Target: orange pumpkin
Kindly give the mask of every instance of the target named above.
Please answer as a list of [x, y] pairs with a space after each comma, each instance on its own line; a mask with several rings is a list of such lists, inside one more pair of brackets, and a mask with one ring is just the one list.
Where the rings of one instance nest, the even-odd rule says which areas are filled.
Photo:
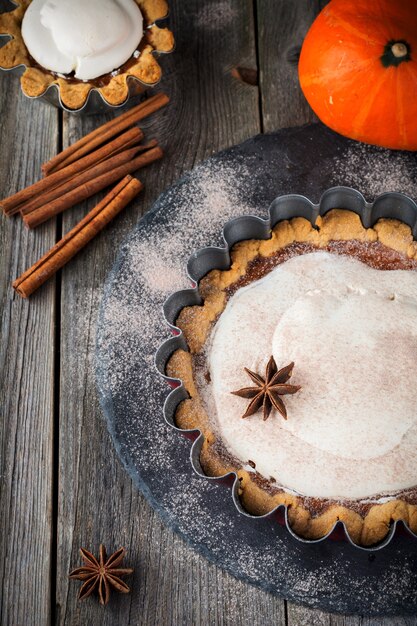
[[302, 90], [312, 109], [323, 123], [343, 135], [364, 142], [394, 149], [417, 150], [417, 0], [331, 0], [314, 21], [303, 43], [299, 64], [299, 77]]

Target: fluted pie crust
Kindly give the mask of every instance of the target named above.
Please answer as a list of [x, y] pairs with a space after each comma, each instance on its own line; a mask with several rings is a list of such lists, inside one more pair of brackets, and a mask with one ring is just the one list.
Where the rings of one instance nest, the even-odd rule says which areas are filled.
[[202, 306], [186, 307], [180, 312], [176, 324], [183, 332], [190, 351], [177, 350], [167, 364], [167, 374], [182, 381], [189, 395], [177, 408], [176, 419], [178, 427], [185, 429], [198, 429], [205, 435], [200, 460], [206, 475], [220, 476], [232, 471], [236, 472], [240, 481], [240, 495], [243, 506], [250, 512], [257, 515], [265, 514], [281, 504], [287, 505], [290, 525], [297, 534], [308, 539], [317, 539], [326, 535], [338, 520], [343, 521], [353, 541], [359, 545], [368, 546], [376, 544], [386, 536], [392, 521], [404, 520], [413, 532], [417, 532], [417, 487], [399, 495], [393, 500], [384, 503], [361, 505], [356, 502], [306, 498], [290, 494], [253, 472], [246, 471], [242, 464], [231, 456], [217, 439], [209, 418], [203, 406], [195, 380], [194, 361], [203, 350], [211, 328], [225, 308], [230, 291], [242, 282], [254, 260], [259, 263], [296, 244], [307, 245], [313, 249], [332, 249], [333, 242], [345, 242], [346, 249], [372, 244], [378, 247], [378, 255], [386, 253], [392, 263], [403, 263], [404, 267], [417, 270], [417, 245], [408, 226], [396, 220], [380, 219], [373, 228], [365, 229], [362, 225], [359, 216], [349, 211], [336, 209], [317, 219], [315, 229], [304, 217], [281, 222], [273, 229], [271, 238], [267, 240], [248, 240], [236, 244], [231, 251], [232, 266], [228, 271], [213, 270], [199, 282], [199, 290], [204, 302]]
[[85, 82], [80, 80], [63, 78], [37, 65], [30, 57], [22, 37], [21, 28], [22, 20], [31, 0], [15, 0], [16, 10], [0, 14], [0, 35], [8, 35], [12, 38], [0, 50], [0, 68], [11, 69], [23, 65], [27, 67], [21, 78], [22, 91], [29, 97], [41, 97], [51, 85], [58, 85], [62, 103], [69, 109], [77, 110], [83, 107], [92, 89], [97, 89], [109, 105], [116, 106], [123, 104], [129, 96], [128, 78], [132, 76], [145, 85], [136, 84], [138, 93], [148, 86], [158, 83], [163, 72], [153, 53], [169, 53], [175, 48], [173, 34], [166, 28], [160, 28], [154, 23], [168, 15], [168, 5], [166, 0], [135, 0], [141, 10], [144, 20], [144, 36], [139, 57], [133, 62], [128, 64], [126, 70], [110, 77], [106, 85], [98, 87], [95, 80]]

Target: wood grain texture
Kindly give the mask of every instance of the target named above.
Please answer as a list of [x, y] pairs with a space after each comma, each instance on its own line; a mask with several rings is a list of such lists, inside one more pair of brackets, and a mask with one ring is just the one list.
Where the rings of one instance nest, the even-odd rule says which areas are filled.
[[[1, 326], [0, 353], [0, 624], [5, 625], [36, 625], [49, 623], [51, 592], [51, 545], [53, 530], [52, 503], [53, 459], [54, 311], [54, 282], [47, 285], [40, 296], [28, 302], [15, 295], [11, 287], [12, 280], [18, 276], [55, 242], [55, 222], [33, 233], [27, 232], [19, 218], [6, 218], [0, 215], [0, 304]], [[4, 74], [0, 76], [0, 192], [3, 197], [40, 178], [40, 166], [45, 157], [56, 150], [58, 119], [56, 110], [40, 102], [32, 102], [22, 96], [18, 77]]]
[[[200, 0], [171, 1], [171, 26], [177, 37], [176, 53], [162, 59], [164, 77], [161, 86], [171, 97], [171, 105], [142, 124], [148, 138], [156, 136], [167, 150], [163, 161], [140, 173], [146, 192], [85, 250], [62, 274], [61, 377], [59, 503], [57, 561], [57, 622], [61, 624], [231, 624], [263, 624], [271, 619], [276, 625], [285, 624], [284, 604], [280, 599], [264, 594], [224, 573], [193, 552], [171, 531], [165, 528], [141, 495], [137, 494], [117, 460], [97, 403], [93, 370], [94, 333], [98, 306], [105, 277], [113, 262], [119, 244], [143, 212], [149, 208], [160, 192], [201, 159], [259, 132], [258, 89], [232, 78], [231, 71], [235, 65], [256, 67], [252, 2], [239, 0], [203, 4]], [[79, 562], [78, 549], [81, 544], [96, 551], [101, 540], [112, 550], [122, 545], [128, 547], [127, 563], [135, 568], [130, 597], [119, 596], [104, 610], [93, 600], [78, 604], [75, 598], [80, 585], [67, 579], [68, 570]], [[103, 120], [66, 118], [65, 144], [95, 127]], [[68, 230], [88, 209], [85, 205], [64, 215], [64, 231]]]
[[[414, 626], [417, 619], [376, 620], [332, 615], [295, 606], [234, 579], [199, 556], [163, 524], [131, 482], [117, 458], [98, 405], [95, 387], [93, 361], [97, 312], [105, 279], [122, 240], [160, 193], [190, 167], [215, 152], [261, 131], [310, 121], [314, 118], [298, 87], [295, 52], [323, 0], [171, 0], [171, 25], [177, 40], [176, 52], [161, 59], [165, 75], [161, 86], [171, 97], [171, 105], [142, 124], [148, 138], [157, 137], [166, 149], [166, 159], [139, 174], [146, 185], [146, 191], [59, 274], [27, 302], [13, 295], [9, 284], [55, 242], [56, 225], [54, 221], [28, 233], [17, 219], [0, 219], [0, 305], [1, 311], [0, 380], [0, 624], [6, 626], [35, 626], [51, 623], [72, 625], [247, 626]], [[17, 78], [0, 74], [0, 195], [5, 196], [38, 179], [41, 163], [55, 154], [60, 133], [58, 112], [40, 102], [27, 100], [20, 92]], [[126, 580], [133, 588], [130, 596], [115, 595], [105, 609], [94, 598], [78, 604], [76, 597], [81, 584], [68, 580], [68, 571], [80, 563], [78, 550], [81, 545], [96, 551], [102, 540], [110, 551], [124, 545], [128, 550], [126, 565], [135, 567], [135, 574]], [[64, 116], [64, 146], [103, 123], [105, 117]], [[63, 215], [63, 233], [67, 231], [95, 204], [97, 197]], [[245, 68], [240, 76], [250, 76], [251, 85], [232, 76], [235, 67]], [[6, 4], [0, 0], [0, 12]]]
[[260, 69], [259, 76], [261, 95], [263, 122], [263, 128], [265, 132], [315, 121], [315, 116], [305, 99], [301, 91], [298, 80], [298, 69], [297, 64], [299, 51], [306, 33], [318, 12], [327, 2], [323, 0], [256, 0], [256, 4], [258, 31], [258, 53]]

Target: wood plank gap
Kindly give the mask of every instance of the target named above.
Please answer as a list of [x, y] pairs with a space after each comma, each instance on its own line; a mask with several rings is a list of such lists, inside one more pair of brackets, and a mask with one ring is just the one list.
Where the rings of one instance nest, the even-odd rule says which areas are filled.
[[[51, 605], [50, 609], [51, 617], [51, 624], [56, 624], [56, 605], [57, 599], [56, 594], [57, 582], [56, 578], [57, 572], [57, 535], [58, 513], [59, 473], [59, 426], [60, 404], [60, 348], [61, 326], [61, 272], [58, 272], [55, 283], [55, 318], [54, 341], [54, 372], [53, 395], [53, 422], [52, 445], [52, 466], [53, 470], [52, 485], [52, 524], [51, 547], [51, 557], [50, 561], [51, 567], [50, 578], [51, 592], [50, 597]], [[62, 231], [62, 218], [58, 219], [56, 228], [58, 237], [60, 231]]]
[[[63, 143], [64, 139], [63, 138], [64, 132], [63, 127], [64, 123], [63, 110], [58, 108], [58, 125], [57, 150], [59, 154], [64, 148]], [[58, 214], [56, 222], [56, 239], [57, 241], [62, 238], [62, 214]], [[57, 317], [55, 321], [60, 322], [60, 318]]]
[[289, 624], [288, 607], [288, 602], [285, 598], [284, 600], [284, 611], [285, 625], [288, 626]]
[[[56, 607], [57, 603], [57, 596], [56, 592], [57, 588], [57, 542], [59, 475], [59, 437], [60, 399], [60, 349], [61, 327], [61, 293], [62, 279], [61, 270], [56, 274], [55, 287], [55, 308], [54, 352], [53, 415], [53, 432], [52, 455], [53, 478], [52, 481], [52, 526], [51, 545], [50, 600], [51, 604], [50, 608], [51, 624], [55, 624], [57, 615]], [[63, 150], [63, 111], [59, 108], [58, 116], [57, 151], [60, 152]], [[55, 238], [58, 242], [62, 237], [62, 215], [58, 215], [56, 221], [56, 229]]]
[[261, 133], [264, 133], [263, 106], [262, 91], [262, 82], [260, 78], [261, 68], [260, 62], [259, 43], [258, 15], [258, 0], [253, 0], [253, 8], [254, 30], [255, 50], [257, 73], [258, 71], [258, 100], [259, 114]]

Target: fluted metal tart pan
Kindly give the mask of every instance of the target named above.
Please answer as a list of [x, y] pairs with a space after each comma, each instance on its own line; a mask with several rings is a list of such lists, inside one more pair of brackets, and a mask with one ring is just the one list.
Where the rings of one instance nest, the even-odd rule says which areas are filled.
[[[101, 92], [99, 87], [93, 87], [89, 92], [83, 105], [78, 108], [70, 108], [64, 104], [62, 99], [59, 85], [54, 83], [49, 85], [42, 94], [35, 96], [29, 96], [22, 90], [25, 96], [31, 100], [42, 100], [54, 106], [70, 113], [88, 115], [102, 114], [110, 111], [119, 109], [126, 106], [130, 100], [138, 96], [145, 91], [154, 87], [160, 82], [160, 80], [150, 83], [144, 82], [134, 75], [130, 74], [127, 79], [128, 94], [124, 101], [116, 105], [109, 103]], [[0, 70], [20, 77], [30, 67], [23, 62], [13, 67], [9, 68], [0, 66]], [[9, 11], [17, 7], [18, 3], [14, 0], [0, 0], [0, 13], [4, 12], [4, 4]], [[0, 34], [0, 47], [5, 44], [11, 39], [11, 35], [5, 34]], [[144, 28], [149, 29], [168, 17], [168, 13], [157, 19], [154, 23], [149, 24]], [[157, 57], [173, 51], [154, 50], [152, 54]]]
[[[165, 291], [149, 291], [149, 242], [152, 255], [185, 267], [189, 252], [204, 245], [226, 246], [221, 238], [221, 222], [208, 229], [205, 213], [194, 210], [191, 224], [184, 233], [184, 224], [190, 224], [190, 202], [198, 207], [206, 191], [200, 184], [202, 175], [214, 173], [217, 187], [217, 177], [233, 172], [232, 183], [237, 198], [225, 209], [228, 215], [240, 215], [239, 206], [249, 206], [251, 215], [259, 218], [260, 235], [273, 198], [295, 191], [317, 200], [326, 188], [355, 180], [366, 198], [374, 197], [375, 189], [415, 190], [412, 195], [417, 198], [415, 155], [381, 150], [345, 139], [317, 123], [258, 136], [216, 155], [165, 191], [122, 246], [116, 263], [107, 281], [98, 323], [96, 370], [101, 405], [118, 454], [132, 479], [166, 523], [177, 532], [199, 553], [240, 579], [295, 602], [329, 611], [377, 616], [417, 614], [417, 542], [401, 522], [393, 525], [383, 545], [371, 550], [356, 547], [345, 537], [342, 525], [338, 524], [331, 537], [317, 541], [299, 540], [285, 525], [285, 511], [282, 507], [273, 515], [254, 518], [241, 510], [235, 493], [236, 506], [230, 488], [218, 483], [233, 484], [233, 475], [220, 480], [205, 477], [198, 466], [200, 440], [193, 446], [195, 473], [189, 460], [192, 437], [199, 433], [179, 433], [172, 424], [172, 416], [183, 391], [178, 387], [166, 402], [165, 408], [168, 424], [161, 411], [169, 389], [152, 363], [157, 348], [167, 334], [162, 312]], [[415, 204], [394, 193], [394, 218], [405, 208], [405, 218], [415, 231]], [[163, 372], [166, 361], [180, 337], [172, 337], [158, 354], [158, 367]], [[200, 257], [190, 265], [196, 279], [204, 273]], [[386, 200], [381, 199], [377, 210], [388, 211]], [[306, 202], [305, 208], [311, 217], [315, 205]], [[360, 205], [364, 200], [353, 192]], [[174, 321], [174, 307], [168, 315]], [[368, 215], [371, 204], [364, 203]], [[160, 284], [170, 282], [167, 275]]]
[[[229, 473], [219, 478], [207, 476], [202, 469], [200, 462], [200, 455], [205, 436], [199, 430], [184, 431], [176, 426], [175, 415], [179, 404], [189, 396], [181, 381], [166, 375], [166, 365], [173, 353], [180, 349], [189, 351], [184, 335], [176, 325], [176, 320], [181, 310], [188, 306], [201, 305], [203, 301], [198, 288], [199, 281], [213, 269], [226, 270], [231, 266], [231, 248], [239, 241], [254, 239], [268, 240], [272, 230], [280, 221], [302, 216], [314, 226], [318, 216], [322, 216], [332, 209], [336, 208], [353, 212], [359, 216], [364, 227], [369, 229], [381, 218], [398, 219], [412, 228], [413, 237], [417, 239], [417, 204], [409, 197], [403, 194], [390, 192], [381, 195], [369, 204], [360, 192], [351, 188], [339, 186], [326, 190], [317, 205], [302, 195], [292, 194], [279, 197], [274, 200], [269, 208], [269, 216], [266, 220], [253, 216], [243, 216], [233, 219], [226, 224], [223, 231], [224, 246], [204, 248], [192, 253], [187, 266], [187, 273], [194, 288], [174, 292], [164, 303], [164, 315], [167, 322], [175, 336], [162, 344], [156, 355], [156, 367], [163, 377], [174, 389], [167, 398], [164, 407], [164, 416], [167, 423], [179, 433], [184, 433], [195, 440], [191, 449], [190, 457], [192, 466], [196, 474], [209, 480], [232, 483], [232, 499], [240, 514], [251, 517], [255, 517], [245, 510], [240, 501], [238, 494], [240, 483], [236, 472]], [[354, 547], [372, 552], [384, 549], [392, 540], [397, 532], [408, 532], [411, 541], [417, 541], [417, 537], [406, 525], [393, 522], [385, 538], [375, 546], [369, 547], [359, 546], [352, 541], [344, 522], [336, 522], [333, 528], [322, 538], [313, 540], [314, 543], [323, 542], [335, 536], [343, 537]], [[296, 534], [292, 529], [288, 521], [288, 506], [280, 505], [263, 517], [275, 517], [284, 522], [289, 533], [296, 539], [302, 542], [312, 542]]]

